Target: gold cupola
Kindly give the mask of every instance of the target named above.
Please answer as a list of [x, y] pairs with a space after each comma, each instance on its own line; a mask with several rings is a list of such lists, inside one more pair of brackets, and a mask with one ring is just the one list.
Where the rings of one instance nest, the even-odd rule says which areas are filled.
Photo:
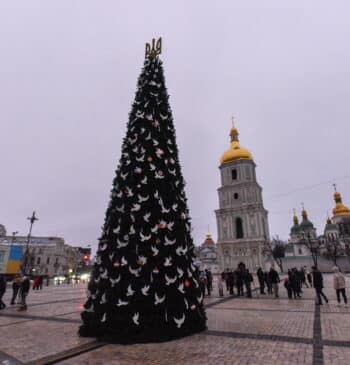
[[229, 163], [234, 161], [241, 160], [253, 160], [253, 158], [250, 152], [245, 148], [240, 146], [239, 140], [238, 137], [239, 134], [237, 128], [233, 125], [230, 132], [231, 142], [231, 146], [221, 157], [221, 164]]
[[345, 206], [342, 202], [341, 194], [335, 190], [337, 189], [335, 187], [334, 198], [336, 204], [333, 210], [333, 213], [334, 217], [339, 217], [350, 216], [350, 212], [349, 208]]

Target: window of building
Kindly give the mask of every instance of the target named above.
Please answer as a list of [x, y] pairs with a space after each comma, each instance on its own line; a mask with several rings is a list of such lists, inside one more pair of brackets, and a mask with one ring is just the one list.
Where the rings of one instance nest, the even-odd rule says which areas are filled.
[[243, 230], [242, 219], [238, 217], [238, 219], [237, 217], [235, 221], [236, 229], [236, 238], [239, 239], [244, 237], [243, 232]]
[[4, 262], [5, 255], [5, 251], [0, 251], [0, 263]]
[[237, 200], [239, 198], [239, 194], [238, 193], [234, 193], [234, 195], [233, 195], [235, 200]]
[[302, 255], [302, 249], [300, 247], [298, 250], [299, 255]]
[[232, 176], [232, 180], [236, 180], [237, 178], [237, 170], [236, 169], [232, 169], [231, 172]]
[[37, 259], [37, 265], [40, 265], [41, 259], [39, 256]]
[[47, 264], [51, 263], [50, 262], [50, 257], [47, 257], [46, 265]]

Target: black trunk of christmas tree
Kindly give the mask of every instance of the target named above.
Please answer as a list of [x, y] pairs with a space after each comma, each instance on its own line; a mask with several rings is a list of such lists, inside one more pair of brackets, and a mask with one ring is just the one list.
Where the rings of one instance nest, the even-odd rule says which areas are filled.
[[184, 189], [184, 183], [179, 162], [173, 121], [164, 78], [162, 64], [158, 56], [150, 57], [145, 60], [144, 67], [138, 81], [138, 88], [129, 119], [126, 137], [123, 142], [121, 159], [113, 183], [110, 202], [107, 210], [102, 234], [99, 244], [96, 261], [88, 289], [88, 299], [82, 314], [83, 324], [80, 328], [80, 335], [98, 337], [121, 343], [164, 341], [201, 331], [206, 328], [206, 318], [203, 306], [203, 300], [199, 284], [197, 270], [194, 264], [194, 247], [191, 235], [190, 219]]

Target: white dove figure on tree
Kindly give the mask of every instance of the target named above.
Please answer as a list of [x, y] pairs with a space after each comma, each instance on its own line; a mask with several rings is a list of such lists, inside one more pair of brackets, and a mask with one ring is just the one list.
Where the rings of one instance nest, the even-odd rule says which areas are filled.
[[183, 277], [184, 272], [181, 268], [177, 267], [177, 270], [179, 278]]
[[101, 323], [106, 322], [106, 311], [102, 317], [101, 322], [103, 322]]
[[174, 283], [175, 283], [177, 279], [176, 275], [175, 274], [174, 278], [168, 277], [166, 273], [165, 275], [166, 285], [169, 286]]
[[132, 318], [134, 323], [138, 326], [139, 324], [139, 314], [138, 312], [134, 314]]
[[118, 234], [120, 231], [120, 226], [119, 226], [113, 230], [113, 233]]
[[107, 302], [106, 297], [106, 293], [104, 293], [101, 298], [100, 303], [101, 304], [105, 304]]
[[143, 216], [143, 218], [145, 222], [149, 222], [150, 216], [151, 218], [151, 214], [152, 213], [148, 212]]
[[133, 296], [135, 292], [132, 288], [130, 283], [127, 289], [127, 293], [126, 296]]
[[157, 256], [159, 252], [159, 251], [156, 247], [152, 246], [151, 247], [151, 251], [152, 249], [153, 256]]
[[138, 202], [141, 203], [147, 201], [149, 198], [149, 196], [143, 197], [139, 194], [138, 195]]
[[164, 238], [164, 245], [166, 245], [166, 246], [175, 244], [176, 240], [177, 239], [171, 240], [170, 241], [166, 235]]
[[141, 180], [141, 184], [145, 185], [146, 183], [147, 185], [147, 176], [146, 176]]
[[178, 320], [175, 316], [174, 319], [174, 320], [177, 326], [177, 328], [180, 328], [183, 324], [185, 320], [185, 314], [183, 314], [183, 316], [179, 319]]
[[169, 222], [167, 225], [168, 230], [171, 231], [172, 231], [173, 225], [174, 227], [174, 222]]
[[145, 285], [141, 290], [141, 291], [144, 296], [148, 296], [149, 293], [148, 292], [150, 288], [150, 287], [149, 285]]
[[137, 277], [140, 275], [140, 270], [139, 268], [135, 269], [131, 269], [133, 268], [130, 266], [129, 267], [129, 272], [133, 275]]
[[178, 286], [178, 290], [182, 293], [184, 294], [184, 284], [182, 283]]
[[124, 255], [121, 260], [121, 266], [124, 266], [128, 264], [128, 262], [125, 258]]
[[117, 240], [117, 244], [118, 248], [126, 247], [128, 244], [127, 240], [126, 242], [120, 241], [118, 238]]
[[122, 213], [123, 211], [124, 213], [124, 204], [120, 207], [119, 208], [117, 205], [116, 210]]
[[147, 235], [143, 235], [143, 233], [141, 232], [139, 233], [141, 242], [147, 241], [151, 239], [152, 235], [151, 234]]
[[172, 266], [172, 258], [170, 257], [166, 257], [163, 266], [167, 267]]
[[127, 175], [128, 177], [128, 172], [124, 173], [126, 174], [120, 173], [121, 178], [124, 180], [126, 180]]
[[120, 299], [119, 299], [117, 304], [116, 304], [118, 307], [128, 305], [128, 301], [123, 301]]
[[106, 268], [104, 271], [100, 276], [100, 278], [105, 279], [109, 278], [108, 277], [108, 272]]
[[136, 232], [133, 225], [131, 225], [130, 228], [129, 233], [130, 235], [134, 235]]
[[115, 285], [116, 284], [120, 282], [121, 276], [119, 275], [117, 279], [110, 278], [111, 286], [114, 287]]
[[165, 299], [165, 294], [163, 297], [159, 297], [156, 292], [155, 295], [155, 300], [154, 304], [157, 305], [163, 303]]
[[135, 203], [131, 209], [131, 211], [136, 212], [134, 211], [139, 211], [141, 209], [141, 205], [136, 203]]
[[121, 190], [120, 192], [116, 194], [118, 198], [121, 198], [123, 196], [123, 192]]

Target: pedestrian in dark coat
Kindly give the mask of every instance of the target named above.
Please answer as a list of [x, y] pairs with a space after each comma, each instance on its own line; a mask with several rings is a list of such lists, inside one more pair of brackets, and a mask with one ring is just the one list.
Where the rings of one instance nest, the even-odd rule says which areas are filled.
[[6, 288], [7, 284], [5, 279], [4, 276], [0, 275], [0, 310], [4, 309], [6, 306], [2, 299], [6, 291]]
[[313, 279], [313, 283], [316, 293], [318, 301], [317, 305], [322, 305], [322, 296], [326, 302], [327, 303], [328, 303], [328, 299], [322, 290], [323, 288], [323, 278], [322, 274], [315, 265], [312, 268]]
[[210, 271], [211, 270], [205, 269], [206, 278], [207, 282], [207, 286], [208, 296], [211, 296], [212, 287], [212, 283], [213, 279], [212, 274]]
[[21, 276], [18, 274], [16, 274], [13, 280], [12, 285], [13, 292], [12, 293], [11, 305], [14, 305], [15, 303], [16, 298], [21, 286], [22, 280]]
[[264, 290], [265, 286], [265, 278], [264, 273], [261, 268], [260, 266], [259, 269], [257, 271], [257, 275], [259, 283], [260, 289], [260, 294], [265, 294]]
[[227, 275], [226, 274], [227, 279], [226, 279], [228, 284], [229, 292], [232, 296], [234, 293], [233, 289], [234, 287], [234, 275], [232, 271], [231, 270], [226, 273]]
[[25, 276], [23, 279], [20, 290], [21, 304], [19, 310], [22, 311], [27, 309], [26, 298], [29, 292], [30, 288], [30, 282], [29, 278]]
[[269, 279], [272, 286], [273, 287], [274, 297], [277, 298], [279, 297], [278, 292], [279, 288], [279, 284], [280, 280], [279, 276], [277, 272], [274, 268], [273, 265], [270, 269], [269, 275]]

